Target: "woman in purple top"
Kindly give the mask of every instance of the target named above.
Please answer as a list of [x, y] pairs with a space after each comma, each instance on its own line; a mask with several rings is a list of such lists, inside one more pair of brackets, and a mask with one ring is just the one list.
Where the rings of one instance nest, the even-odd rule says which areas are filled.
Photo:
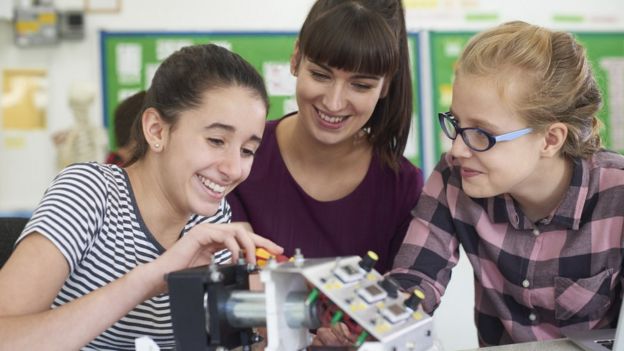
[[249, 178], [228, 197], [233, 213], [233, 221], [249, 222], [254, 231], [284, 246], [286, 255], [292, 255], [296, 247], [307, 257], [362, 255], [371, 249], [379, 255], [378, 270], [386, 272], [404, 236], [423, 184], [422, 172], [402, 156], [410, 128], [412, 109], [411, 79], [403, 8], [399, 0], [376, 1], [358, 0], [349, 1], [319, 0], [314, 4], [303, 25], [291, 61], [291, 73], [297, 77], [296, 96], [299, 110], [277, 121], [269, 122]]

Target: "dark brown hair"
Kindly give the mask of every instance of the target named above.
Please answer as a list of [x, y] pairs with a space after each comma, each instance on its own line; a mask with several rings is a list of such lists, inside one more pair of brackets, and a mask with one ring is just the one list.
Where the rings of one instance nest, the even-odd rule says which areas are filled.
[[123, 147], [128, 145], [130, 141], [132, 125], [141, 113], [145, 98], [146, 92], [142, 90], [124, 99], [116, 108], [114, 114], [114, 133], [116, 145], [118, 147]]
[[408, 46], [403, 7], [400, 0], [318, 0], [311, 9], [301, 29], [298, 40], [299, 54], [313, 62], [326, 64], [331, 67], [345, 70], [383, 76], [389, 81], [387, 95], [379, 100], [371, 117], [364, 127], [374, 150], [386, 164], [396, 170], [406, 145], [412, 118], [412, 87]]
[[[269, 102], [267, 93], [263, 80], [255, 68], [237, 54], [215, 44], [204, 44], [185, 47], [177, 51], [163, 61], [156, 71], [146, 95], [141, 114], [148, 108], [154, 108], [159, 112], [163, 120], [174, 128], [178, 117], [181, 112], [201, 106], [204, 92], [221, 88], [236, 86], [247, 88], [254, 94], [263, 101], [268, 111]], [[149, 147], [144, 135], [141, 118], [137, 118], [132, 129], [132, 138], [136, 143], [131, 157], [126, 165], [130, 165], [144, 157]]]

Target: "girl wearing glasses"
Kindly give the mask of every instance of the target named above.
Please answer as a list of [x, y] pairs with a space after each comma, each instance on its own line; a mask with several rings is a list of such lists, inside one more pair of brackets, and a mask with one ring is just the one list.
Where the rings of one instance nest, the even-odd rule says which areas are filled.
[[392, 275], [407, 291], [417, 288], [425, 292], [424, 309], [432, 313], [439, 304], [459, 255], [459, 245], [463, 246], [474, 269], [475, 287], [475, 318], [481, 346], [559, 338], [567, 330], [614, 327], [622, 297], [622, 244], [624, 236], [624, 156], [602, 149], [596, 116], [601, 104], [601, 96], [583, 47], [568, 33], [551, 31], [521, 22], [511, 22], [479, 34], [469, 42], [457, 64], [451, 111], [438, 115], [442, 130], [453, 142], [450, 152], [444, 155], [425, 185], [407, 234], [395, 260]]

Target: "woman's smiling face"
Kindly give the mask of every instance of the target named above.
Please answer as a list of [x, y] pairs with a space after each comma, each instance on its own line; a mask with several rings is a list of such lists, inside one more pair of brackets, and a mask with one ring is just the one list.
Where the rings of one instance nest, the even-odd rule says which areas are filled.
[[358, 133], [369, 120], [382, 93], [384, 85], [384, 77], [341, 70], [318, 63], [312, 62], [304, 57], [296, 64], [297, 76], [296, 93], [299, 110], [299, 116], [307, 130], [320, 142], [328, 144], [339, 144], [346, 141], [350, 142], [352, 137]]

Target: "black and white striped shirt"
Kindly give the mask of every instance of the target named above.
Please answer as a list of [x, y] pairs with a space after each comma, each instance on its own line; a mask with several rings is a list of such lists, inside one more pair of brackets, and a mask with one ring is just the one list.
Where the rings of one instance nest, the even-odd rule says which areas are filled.
[[[51, 306], [55, 308], [87, 294], [121, 277], [138, 265], [153, 261], [163, 253], [164, 249], [155, 239], [147, 228], [141, 216], [125, 170], [113, 165], [103, 165], [95, 163], [83, 163], [69, 166], [56, 177], [23, 232], [19, 240], [31, 233], [38, 232], [52, 241], [65, 257], [71, 272]], [[143, 336], [149, 336], [163, 349], [172, 348], [174, 344], [168, 294], [161, 294], [141, 303], [120, 320], [86, 346], [85, 349], [135, 350], [134, 339]], [[181, 234], [185, 234], [194, 226], [202, 222], [225, 223], [230, 221], [231, 213], [227, 202], [223, 201], [214, 217], [206, 217], [195, 215], [190, 218]], [[230, 258], [230, 253], [224, 250], [217, 255], [217, 261], [222, 262]]]

